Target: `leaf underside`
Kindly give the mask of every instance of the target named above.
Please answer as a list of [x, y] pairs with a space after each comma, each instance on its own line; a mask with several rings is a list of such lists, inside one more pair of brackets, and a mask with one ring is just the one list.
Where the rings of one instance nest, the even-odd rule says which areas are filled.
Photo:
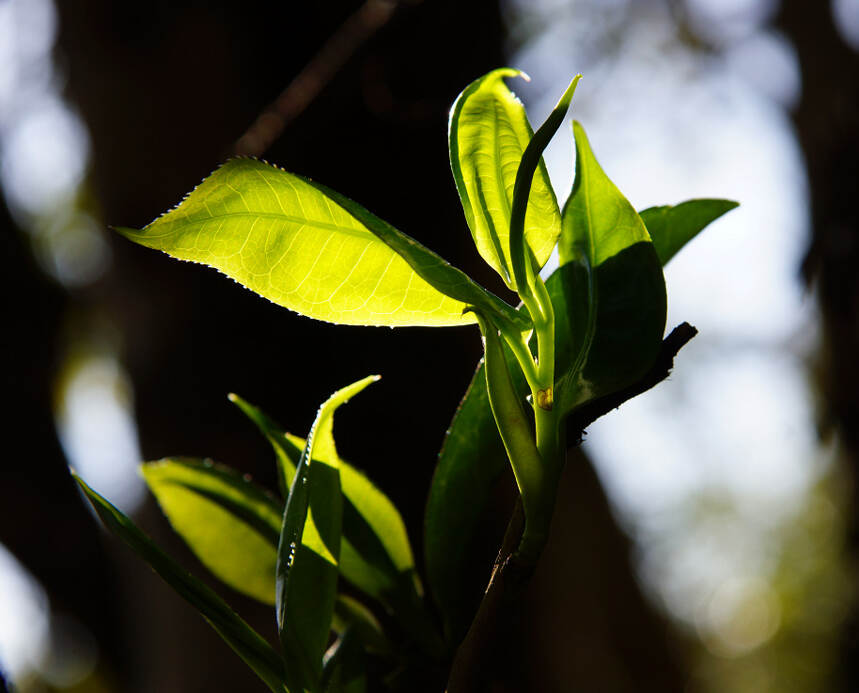
[[[449, 150], [452, 171], [467, 221], [479, 253], [487, 263], [495, 269], [511, 290], [516, 288], [510, 255], [509, 232], [515, 180], [521, 158], [533, 134], [523, 105], [504, 83], [503, 78], [522, 75], [521, 71], [503, 68], [489, 73], [470, 84], [458, 97], [451, 110], [449, 125]], [[560, 215], [557, 201], [544, 162], [540, 159], [530, 192], [524, 228], [526, 240], [540, 268], [548, 260], [560, 233]]]
[[[420, 273], [438, 271], [429, 260], [441, 260], [432, 254], [418, 258], [419, 268], [414, 268], [352, 213], [310, 181], [257, 160], [241, 158], [228, 161], [208, 177], [177, 206], [141, 230], [122, 228], [117, 230], [136, 243], [163, 251], [176, 258], [210, 265], [269, 300], [314, 319], [341, 324], [401, 326], [408, 325], [446, 326], [467, 324], [473, 320], [461, 314], [465, 304], [436, 289]], [[464, 274], [457, 281], [468, 282]]]
[[202, 563], [219, 579], [233, 588], [264, 603], [273, 604], [276, 560], [276, 548], [282, 517], [282, 504], [262, 489], [227, 467], [197, 460], [179, 459], [167, 459], [144, 464], [141, 469], [144, 478], [175, 531], [182, 537]]
[[222, 599], [163, 552], [120, 511], [103, 498], [78, 477], [73, 474], [75, 480], [106, 527], [151, 566], [159, 576], [185, 600], [198, 611], [230, 646], [266, 684], [273, 691], [281, 693], [285, 690], [285, 675], [282, 661], [272, 647], [233, 611]]
[[738, 202], [722, 199], [692, 199], [674, 206], [662, 206], [645, 209], [639, 213], [652, 239], [653, 244], [661, 262], [664, 266], [681, 248], [711, 223], [724, 214], [738, 206]]

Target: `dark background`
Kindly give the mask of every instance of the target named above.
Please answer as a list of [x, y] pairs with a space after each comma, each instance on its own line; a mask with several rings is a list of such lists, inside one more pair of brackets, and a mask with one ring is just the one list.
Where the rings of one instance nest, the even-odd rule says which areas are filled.
[[[118, 334], [119, 356], [134, 386], [134, 405], [144, 459], [173, 455], [212, 456], [274, 487], [274, 470], [268, 446], [225, 398], [233, 391], [258, 404], [297, 434], [307, 431], [318, 404], [334, 390], [372, 372], [384, 378], [338, 415], [338, 447], [392, 496], [407, 521], [417, 557], [425, 497], [444, 430], [481, 354], [477, 331], [334, 327], [288, 313], [204, 268], [176, 262], [110, 235], [113, 262], [105, 276], [85, 288], [65, 289], [40, 271], [25, 234], [0, 207], [4, 266], [2, 276], [6, 323], [1, 343], [8, 440], [0, 496], [0, 540], [47, 589], [53, 609], [72, 614], [91, 631], [101, 652], [96, 671], [79, 690], [142, 691], [264, 690], [210, 629], [142, 565], [97, 527], [72, 484], [53, 426], [53, 389], [70, 341], [107, 320]], [[58, 4], [60, 27], [56, 55], [66, 74], [65, 94], [83, 115], [92, 143], [88, 185], [104, 223], [140, 227], [171, 206], [232, 152], [239, 137], [361, 3], [163, 2], [140, 4], [89, 0]], [[430, 0], [403, 4], [383, 28], [364, 42], [314, 100], [264, 153], [265, 159], [322, 182], [356, 200], [504, 296], [500, 283], [473, 250], [449, 172], [446, 141], [447, 109], [465, 84], [504, 63], [507, 32], [498, 3]], [[530, 690], [685, 691], [695, 646], [646, 603], [631, 570], [628, 541], [618, 528], [598, 481], [585, 462], [567, 470], [555, 536], [532, 589], [532, 617], [523, 636], [520, 686]], [[859, 340], [859, 220], [857, 216], [857, 56], [837, 37], [825, 4], [787, 0], [775, 20], [799, 51], [804, 93], [793, 115], [808, 166], [814, 223], [804, 275], [818, 286], [826, 337], [818, 362], [821, 431], [843, 435], [845, 469], [855, 461], [859, 386], [855, 357]], [[849, 619], [826, 677], [828, 690], [856, 690], [856, 620]], [[136, 520], [199, 574], [203, 571], [148, 502]], [[271, 610], [229, 593], [229, 601], [263, 632], [274, 631]], [[848, 529], [848, 557], [855, 555], [855, 522]]]

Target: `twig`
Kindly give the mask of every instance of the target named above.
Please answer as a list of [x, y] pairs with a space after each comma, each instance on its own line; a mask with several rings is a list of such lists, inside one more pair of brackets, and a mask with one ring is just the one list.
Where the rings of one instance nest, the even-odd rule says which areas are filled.
[[346, 19], [343, 23], [326, 41], [317, 53], [268, 108], [264, 110], [246, 132], [238, 139], [233, 148], [233, 154], [258, 156], [265, 152], [280, 135], [289, 123], [302, 113], [363, 43], [388, 22], [399, 4], [399, 0], [366, 0], [362, 6]]
[[591, 401], [573, 413], [567, 421], [567, 439], [575, 444], [580, 444], [585, 428], [602, 416], [619, 407], [625, 402], [657, 385], [668, 377], [673, 366], [673, 361], [680, 349], [695, 337], [698, 329], [684, 322], [674, 328], [670, 334], [664, 339], [659, 353], [650, 370], [640, 379], [630, 386], [610, 395]]
[[[525, 523], [520, 500], [517, 504], [509, 523], [481, 604], [468, 632], [455, 656], [446, 693], [481, 693], [490, 689], [493, 676], [503, 669], [503, 644], [507, 642], [523, 595], [535, 567], [517, 560], [516, 550]], [[676, 355], [697, 333], [697, 329], [685, 322], [676, 327], [663, 341], [660, 351], [651, 369], [634, 384], [616, 393], [590, 402], [570, 416], [567, 425], [568, 439], [579, 445], [584, 429], [598, 418], [666, 379], [670, 373]]]

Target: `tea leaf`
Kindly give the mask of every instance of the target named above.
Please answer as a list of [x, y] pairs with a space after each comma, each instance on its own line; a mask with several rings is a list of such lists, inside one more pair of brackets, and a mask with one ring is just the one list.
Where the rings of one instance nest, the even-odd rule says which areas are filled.
[[296, 469], [284, 512], [278, 547], [276, 578], [276, 609], [278, 626], [286, 668], [296, 683], [307, 689], [316, 690], [322, 674], [322, 658], [328, 643], [337, 592], [337, 579], [340, 556], [342, 513], [339, 459], [332, 434], [334, 413], [338, 407], [379, 377], [371, 376], [337, 391], [321, 406], [310, 432], [304, 452]]
[[198, 558], [214, 575], [234, 589], [268, 604], [275, 604], [275, 589], [276, 546], [282, 518], [282, 505], [263, 490], [229, 468], [197, 460], [179, 459], [167, 459], [144, 464], [141, 469], [144, 478], [175, 531], [183, 538]]
[[[354, 585], [369, 595], [384, 602], [405, 573], [412, 574], [414, 570], [414, 560], [405, 525], [399, 512], [389, 498], [362, 473], [346, 462], [339, 458], [340, 481], [343, 495], [343, 525], [339, 568], [342, 575]], [[274, 448], [279, 466], [289, 485], [306, 444], [305, 440], [284, 431], [269, 417], [259, 409], [234, 394], [231, 399], [255, 422]]]
[[402, 326], [407, 325], [446, 326], [468, 324], [474, 320], [461, 314], [466, 302], [485, 304], [486, 309], [510, 317], [516, 315], [512, 308], [488, 293], [435, 254], [344, 197], [316, 183], [253, 159], [232, 159], [209, 176], [177, 206], [141, 230], [118, 227], [118, 231], [136, 243], [161, 250], [174, 257], [212, 266], [265, 298], [311, 318], [341, 324]]
[[[480, 556], [475, 535], [496, 483], [508, 466], [506, 452], [490, 408], [484, 365], [481, 359], [446, 434], [431, 484], [425, 514], [424, 539], [424, 555], [428, 582], [443, 619], [445, 638], [450, 643], [458, 643], [465, 633], [474, 614], [486, 584], [488, 566], [481, 563], [482, 557], [491, 563], [492, 555]], [[505, 344], [504, 353], [512, 380], [523, 401], [528, 388], [517, 361]]]
[[660, 261], [664, 265], [686, 244], [708, 225], [724, 214], [737, 207], [739, 203], [722, 199], [692, 199], [674, 206], [663, 206], [653, 207], [643, 210], [639, 214], [649, 233]]
[[[502, 68], [491, 72], [473, 82], [461, 93], [452, 107], [449, 124], [449, 147], [451, 166], [466, 218], [479, 253], [488, 264], [499, 273], [509, 288], [516, 290], [510, 255], [509, 235], [514, 185], [521, 158], [533, 134], [523, 105], [504, 83], [503, 78], [523, 75], [518, 69]], [[560, 215], [557, 201], [542, 157], [534, 176], [525, 218], [525, 238], [540, 268], [548, 260], [560, 233]]]
[[280, 693], [290, 689], [296, 693], [301, 689], [292, 687], [286, 688], [284, 668], [279, 656], [264, 639], [246, 623], [217, 595], [158, 548], [149, 537], [137, 528], [131, 520], [92, 489], [81, 479], [73, 473], [73, 477], [106, 527], [151, 566], [178, 594], [198, 611], [230, 646], [266, 684], [273, 691]]
[[567, 352], [566, 358], [556, 356], [555, 404], [567, 412], [589, 400], [618, 390], [640, 377], [651, 365], [660, 347], [665, 324], [666, 298], [661, 265], [646, 228], [635, 210], [605, 174], [593, 154], [582, 126], [574, 122], [576, 153], [576, 173], [572, 192], [564, 208], [562, 233], [559, 242], [562, 293], [552, 300], [566, 305], [556, 307], [556, 338], [560, 352]]

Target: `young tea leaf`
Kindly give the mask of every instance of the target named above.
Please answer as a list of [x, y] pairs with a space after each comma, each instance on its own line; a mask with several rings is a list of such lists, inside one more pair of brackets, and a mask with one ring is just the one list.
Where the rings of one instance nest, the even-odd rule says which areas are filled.
[[[581, 75], [576, 75], [547, 119], [530, 140], [523, 154], [516, 175], [513, 193], [509, 238], [509, 249], [511, 260], [513, 277], [521, 295], [528, 302], [523, 289], [534, 278], [529, 274], [539, 268], [531, 268], [531, 251], [526, 251], [525, 240], [525, 222], [532, 203], [530, 193], [537, 178], [536, 173], [543, 163], [542, 154], [565, 118]], [[530, 284], [527, 289], [528, 295], [531, 293]]]
[[462, 315], [466, 300], [474, 304], [473, 297], [510, 318], [516, 315], [511, 307], [479, 288], [474, 282], [430, 251], [345, 198], [309, 180], [253, 159], [232, 159], [209, 176], [176, 207], [140, 230], [119, 227], [118, 231], [134, 242], [166, 252], [176, 258], [211, 265], [271, 301], [314, 319], [343, 324], [403, 326], [408, 325], [447, 326], [467, 324], [473, 320]]
[[282, 518], [282, 505], [268, 493], [229, 468], [197, 460], [181, 459], [166, 459], [144, 464], [141, 469], [144, 478], [175, 531], [180, 535], [203, 564], [217, 577], [232, 588], [267, 604], [275, 604], [275, 588], [276, 547]]
[[[457, 644], [464, 635], [479, 603], [487, 579], [486, 566], [481, 559], [491, 562], [493, 555], [480, 556], [475, 536], [497, 481], [508, 467], [506, 451], [490, 408], [483, 361], [481, 360], [447, 431], [431, 484], [425, 513], [424, 534], [424, 554], [428, 583], [442, 616], [446, 641]], [[504, 344], [504, 354], [512, 380], [523, 401], [529, 388], [515, 358]]]
[[[362, 473], [339, 458], [340, 481], [343, 494], [343, 526], [339, 569], [344, 578], [370, 596], [387, 604], [394, 588], [406, 576], [414, 575], [414, 560], [405, 525], [401, 515], [389, 498]], [[286, 432], [262, 411], [235, 395], [230, 398], [255, 422], [273, 446], [281, 470], [290, 484], [306, 444], [305, 440]]]
[[561, 302], [565, 305], [556, 307], [556, 316], [563, 316], [556, 324], [556, 379], [555, 404], [566, 412], [593, 398], [614, 392], [632, 382], [650, 367], [660, 347], [665, 324], [666, 300], [661, 265], [646, 228], [635, 210], [605, 174], [593, 154], [581, 124], [574, 123], [576, 154], [576, 173], [572, 192], [563, 210], [563, 226], [559, 247], [562, 294], [553, 298], [553, 304]]
[[[504, 68], [493, 71], [471, 83], [458, 97], [452, 108], [449, 123], [449, 146], [451, 167], [467, 221], [479, 253], [501, 276], [510, 289], [517, 289], [510, 258], [509, 235], [514, 185], [521, 158], [533, 134], [522, 104], [504, 83], [503, 78], [523, 75], [519, 70]], [[560, 215], [557, 201], [544, 162], [540, 158], [530, 192], [524, 226], [525, 239], [540, 267], [547, 261], [560, 234]]]
[[737, 202], [721, 199], [692, 199], [674, 206], [661, 206], [648, 208], [639, 213], [651, 237], [655, 249], [663, 266], [686, 244], [708, 225], [724, 214], [738, 206]]
[[88, 486], [83, 480], [73, 474], [75, 480], [106, 527], [151, 566], [177, 593], [200, 613], [230, 646], [266, 684], [270, 690], [280, 693], [291, 690], [297, 693], [302, 689], [286, 686], [285, 672], [280, 658], [270, 645], [234, 612], [222, 599], [163, 552], [121, 512]]
[[322, 658], [328, 643], [337, 592], [337, 580], [341, 541], [342, 509], [339, 460], [333, 438], [333, 415], [337, 408], [379, 377], [371, 376], [335, 392], [320, 408], [295, 474], [284, 512], [278, 547], [276, 578], [276, 609], [278, 626], [286, 669], [295, 682], [306, 689], [317, 690], [322, 673]]

